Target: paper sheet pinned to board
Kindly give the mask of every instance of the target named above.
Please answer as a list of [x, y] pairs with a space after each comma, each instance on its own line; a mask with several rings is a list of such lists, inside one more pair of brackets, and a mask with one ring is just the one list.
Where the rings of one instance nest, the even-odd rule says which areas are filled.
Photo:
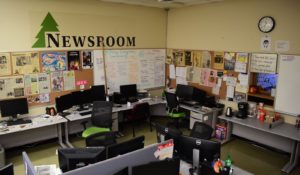
[[248, 91], [248, 86], [247, 85], [243, 85], [239, 83], [237, 83], [236, 86], [235, 91], [243, 93], [247, 93]]
[[188, 81], [187, 83], [186, 78], [180, 77], [176, 77], [176, 84], [179, 84], [188, 85]]
[[235, 77], [227, 77], [226, 80], [226, 85], [229, 86], [234, 86], [232, 87], [236, 86], [237, 80], [237, 78]]
[[214, 86], [212, 89], [212, 93], [215, 95], [219, 95], [220, 89], [220, 87], [218, 86]]
[[238, 76], [238, 79], [241, 85], [248, 86], [249, 82], [248, 84], [249, 80], [249, 75], [247, 74], [241, 74], [241, 72]]
[[175, 71], [175, 67], [174, 64], [170, 64], [169, 67], [169, 75], [170, 79], [175, 79], [176, 77]]
[[186, 78], [186, 71], [187, 73], [186, 67], [176, 67], [176, 76], [179, 77]]
[[233, 100], [234, 96], [234, 86], [227, 86], [227, 90], [226, 97], [228, 98], [232, 98]]

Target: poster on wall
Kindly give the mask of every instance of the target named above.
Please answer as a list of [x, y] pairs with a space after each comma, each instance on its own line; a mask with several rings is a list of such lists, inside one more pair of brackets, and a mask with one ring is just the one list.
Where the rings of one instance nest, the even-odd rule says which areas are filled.
[[39, 89], [39, 93], [43, 94], [50, 93], [51, 89], [50, 91], [50, 75], [46, 73], [41, 73], [39, 74], [38, 75], [38, 81]]
[[65, 91], [70, 90], [74, 90], [76, 88], [75, 85], [75, 72], [73, 71], [64, 71], [63, 74], [64, 85], [64, 89]]
[[248, 55], [248, 53], [237, 53], [236, 56], [236, 60], [235, 67], [234, 71], [237, 72], [246, 73], [247, 71]]
[[56, 72], [51, 72], [51, 87], [53, 92], [63, 91], [63, 73], [60, 71]]
[[184, 51], [185, 65], [187, 66], [191, 66], [192, 64], [192, 62], [191, 53], [192, 55], [191, 51]]
[[8, 53], [0, 53], [0, 76], [11, 75], [11, 61], [10, 54]]
[[214, 61], [213, 68], [216, 69], [218, 69], [223, 70], [224, 68], [224, 52], [214, 52], [214, 59], [213, 57]]
[[38, 74], [28, 74], [24, 75], [24, 85], [25, 95], [34, 95], [39, 93], [38, 82]]
[[209, 51], [203, 51], [202, 54], [202, 58], [201, 67], [204, 68], [211, 68], [211, 55]]
[[11, 58], [12, 56], [12, 64], [13, 74], [27, 74], [36, 73], [40, 72], [39, 59], [39, 57], [38, 52], [20, 52], [16, 53], [12, 53]]
[[42, 71], [47, 73], [57, 71], [63, 71], [67, 69], [67, 64], [66, 53], [64, 52], [57, 52], [51, 51], [53, 52], [41, 52], [41, 57]]
[[197, 67], [201, 67], [202, 57], [202, 52], [200, 51], [193, 51], [192, 54], [192, 66]]
[[224, 70], [234, 70], [235, 62], [236, 62], [235, 53], [233, 52], [225, 52], [224, 57]]
[[184, 52], [181, 50], [177, 50], [173, 51], [173, 56], [176, 63], [176, 66], [185, 66]]
[[69, 51], [67, 52], [68, 64], [68, 70], [79, 70], [80, 66], [80, 52], [78, 51]]
[[212, 69], [211, 70], [210, 68], [207, 82], [207, 86], [212, 87], [214, 87], [216, 85], [217, 79], [217, 71]]
[[92, 51], [88, 50], [84, 51], [82, 51], [82, 64], [81, 64], [83, 69], [92, 69], [93, 67], [93, 59], [92, 55], [93, 57]]
[[15, 97], [19, 97], [24, 96], [24, 80], [23, 76], [15, 76], [11, 77], [1, 77], [0, 80], [0, 99], [11, 98]]

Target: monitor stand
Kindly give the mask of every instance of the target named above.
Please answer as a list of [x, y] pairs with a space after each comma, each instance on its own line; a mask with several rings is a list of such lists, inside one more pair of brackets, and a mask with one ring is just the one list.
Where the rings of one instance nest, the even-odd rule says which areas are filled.
[[189, 173], [192, 175], [199, 175], [198, 170], [199, 172], [200, 158], [200, 150], [198, 149], [193, 149], [193, 163], [192, 172]]

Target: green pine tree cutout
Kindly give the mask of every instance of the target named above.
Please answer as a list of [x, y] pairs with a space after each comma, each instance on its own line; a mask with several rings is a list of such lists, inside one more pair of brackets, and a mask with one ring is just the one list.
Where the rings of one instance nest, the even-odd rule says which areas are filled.
[[36, 36], [37, 40], [32, 47], [35, 48], [45, 48], [45, 32], [59, 32], [58, 25], [50, 13], [49, 11], [48, 13], [41, 25], [42, 27], [38, 34]]

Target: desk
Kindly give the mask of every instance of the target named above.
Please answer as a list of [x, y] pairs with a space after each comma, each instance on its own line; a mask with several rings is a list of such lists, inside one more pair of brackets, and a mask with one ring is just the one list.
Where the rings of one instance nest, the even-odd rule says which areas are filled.
[[267, 124], [260, 121], [255, 118], [251, 118], [241, 119], [233, 117], [231, 118], [227, 117], [223, 116], [219, 116], [219, 118], [227, 121], [227, 134], [225, 142], [230, 140], [230, 135], [233, 134], [252, 140], [270, 146], [286, 151], [290, 153], [290, 160], [281, 170], [286, 173], [290, 173], [294, 169], [298, 162], [299, 155], [300, 149], [299, 151], [300, 141], [300, 130], [297, 130], [294, 126], [290, 124], [284, 123], [271, 129], [270, 130]]
[[[180, 175], [190, 175], [189, 170], [192, 166], [192, 165], [186, 162], [181, 160], [180, 163]], [[253, 175], [253, 174], [242, 169], [233, 165], [232, 164], [233, 171], [233, 175]]]
[[[150, 106], [151, 107], [155, 105], [164, 104], [166, 103], [161, 99], [151, 99], [149, 100], [144, 100], [137, 102], [133, 103], [129, 106], [126, 105], [128, 104], [123, 104], [119, 106], [121, 107], [113, 107], [112, 113], [113, 111], [112, 118], [113, 121], [112, 126], [112, 130], [114, 131], [118, 131], [118, 120], [120, 113], [124, 111], [131, 110], [135, 104], [137, 104], [143, 102], [148, 102]], [[72, 111], [70, 115], [66, 116], [66, 118], [69, 122], [68, 123], [66, 128], [65, 126], [65, 133], [69, 133], [70, 135], [70, 123], [83, 120], [88, 119], [91, 117], [91, 114], [81, 116], [78, 111]], [[67, 136], [66, 139], [66, 143], [69, 147], [73, 147], [73, 146], [69, 141]], [[80, 112], [84, 112], [86, 111], [82, 111]], [[91, 111], [91, 109], [88, 110]]]
[[[61, 147], [65, 148], [67, 146], [63, 143], [62, 134], [62, 124], [66, 124], [67, 120], [64, 118], [60, 116], [49, 116], [48, 118], [44, 117], [42, 115], [40, 116], [29, 116], [29, 117], [32, 121], [32, 123], [18, 125], [8, 126], [8, 130], [4, 131], [0, 131], [0, 144], [2, 144], [4, 148], [9, 148], [39, 141], [55, 137], [56, 136], [52, 135], [56, 133], [58, 138], [58, 142]], [[52, 128], [56, 125], [56, 131]]]

